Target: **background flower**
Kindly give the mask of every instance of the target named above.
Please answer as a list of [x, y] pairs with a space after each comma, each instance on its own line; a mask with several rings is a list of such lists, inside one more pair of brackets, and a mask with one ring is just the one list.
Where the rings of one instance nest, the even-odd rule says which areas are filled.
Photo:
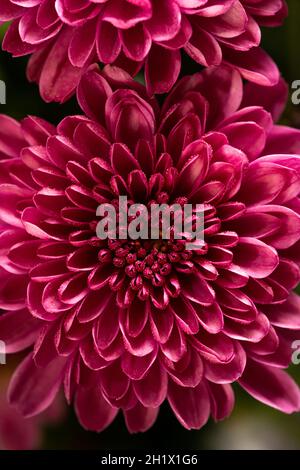
[[[79, 420], [85, 428], [100, 431], [112, 422], [119, 409], [123, 410], [128, 429], [133, 432], [146, 430], [154, 423], [161, 403], [167, 399], [179, 421], [187, 428], [200, 428], [211, 414], [216, 421], [231, 413], [234, 399], [231, 383], [238, 381], [250, 394], [262, 402], [288, 413], [300, 410], [299, 388], [283, 369], [291, 362], [291, 342], [299, 337], [299, 299], [292, 291], [299, 281], [299, 156], [299, 131], [273, 124], [280, 114], [286, 99], [286, 88], [282, 80], [273, 88], [264, 88], [251, 84], [244, 87], [239, 73], [227, 67], [213, 68], [179, 81], [160, 109], [155, 100], [147, 98], [146, 89], [118, 68], [106, 67], [102, 74], [94, 65], [82, 78], [78, 88], [78, 100], [86, 116], [68, 116], [55, 128], [38, 118], [27, 118], [21, 124], [3, 115], [1, 119], [1, 166], [0, 215], [4, 230], [1, 236], [1, 308], [8, 310], [0, 318], [0, 331], [10, 354], [34, 344], [34, 349], [16, 371], [10, 387], [10, 400], [25, 416], [35, 415], [48, 407], [63, 383], [67, 398], [74, 401]], [[95, 235], [97, 205], [105, 201], [114, 201], [121, 193], [136, 202], [205, 202], [205, 247], [195, 252], [187, 252], [181, 243], [100, 241]]]
[[185, 51], [193, 60], [204, 66], [218, 65], [223, 61], [231, 64], [238, 68], [245, 78], [263, 85], [274, 85], [279, 77], [276, 66], [263, 50], [258, 47], [261, 39], [260, 26], [278, 26], [288, 11], [284, 0], [271, 1], [235, 0], [91, 0], [42, 0], [26, 1], [2, 0], [0, 8], [0, 21], [13, 21], [4, 39], [3, 48], [16, 56], [33, 54], [29, 63], [28, 78], [39, 83], [42, 97], [47, 101], [64, 101], [75, 91], [82, 69], [97, 60], [105, 64], [117, 64], [134, 75], [145, 65], [145, 77], [149, 93], [163, 93], [170, 90], [176, 81], [181, 70], [181, 50]]
[[13, 407], [7, 402], [7, 389], [10, 376], [7, 372], [8, 367], [5, 367], [5, 374], [3, 374], [4, 366], [2, 366], [0, 384], [0, 450], [32, 450], [40, 447], [43, 440], [43, 432], [46, 427], [61, 424], [65, 415], [65, 409], [62, 396], [58, 395], [50, 407], [44, 412], [37, 416], [30, 418], [25, 418]]

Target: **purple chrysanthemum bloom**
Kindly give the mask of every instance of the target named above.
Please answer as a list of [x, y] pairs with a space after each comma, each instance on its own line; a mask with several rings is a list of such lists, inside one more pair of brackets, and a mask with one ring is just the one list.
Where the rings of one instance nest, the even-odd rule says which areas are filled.
[[260, 26], [276, 26], [281, 24], [287, 13], [287, 7], [284, 0], [66, 0], [1, 0], [0, 13], [0, 22], [13, 20], [4, 40], [3, 48], [16, 56], [33, 54], [29, 63], [28, 78], [39, 83], [42, 97], [47, 101], [64, 101], [74, 92], [83, 68], [98, 60], [103, 63], [118, 65], [134, 76], [145, 64], [145, 75], [148, 93], [163, 93], [169, 91], [176, 81], [181, 70], [181, 51], [185, 51], [193, 60], [204, 66], [215, 66], [225, 62], [237, 67], [246, 78], [262, 85], [274, 85], [279, 77], [277, 67], [264, 51], [259, 48], [261, 37]]
[[[78, 88], [78, 100], [85, 115], [67, 117], [56, 128], [37, 118], [30, 117], [19, 123], [2, 115], [0, 129], [1, 173], [0, 201], [1, 241], [1, 282], [0, 307], [6, 311], [0, 317], [0, 335], [10, 354], [31, 347], [31, 352], [18, 368], [10, 385], [9, 400], [26, 416], [34, 415], [47, 408], [63, 384], [67, 400], [73, 401], [79, 419], [84, 428], [100, 431], [112, 422], [121, 409], [130, 432], [145, 431], [154, 423], [161, 404], [167, 399], [178, 420], [187, 428], [201, 428], [211, 416], [217, 421], [230, 414], [235, 402], [231, 383], [237, 382], [256, 399], [287, 413], [300, 410], [300, 389], [284, 369], [291, 363], [292, 343], [300, 337], [300, 300], [293, 290], [299, 282], [300, 246], [300, 131], [273, 124], [281, 113], [286, 97], [286, 88], [282, 80], [274, 87], [244, 86], [238, 72], [229, 67], [211, 68], [180, 81], [160, 108], [155, 100], [147, 98], [146, 89], [120, 69], [108, 66], [101, 72], [93, 65], [83, 76]], [[205, 204], [204, 245], [197, 250], [187, 251], [181, 240], [100, 240], [96, 235], [96, 207], [103, 202], [113, 203], [121, 195], [136, 203], [184, 202]]]

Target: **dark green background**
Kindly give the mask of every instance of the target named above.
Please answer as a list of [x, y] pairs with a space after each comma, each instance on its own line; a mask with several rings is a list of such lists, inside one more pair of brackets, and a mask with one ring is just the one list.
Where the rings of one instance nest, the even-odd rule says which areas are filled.
[[[286, 416], [255, 401], [236, 386], [236, 407], [231, 417], [224, 422], [216, 424], [211, 421], [200, 431], [185, 431], [172, 414], [167, 405], [162, 406], [158, 420], [151, 430], [144, 434], [130, 435], [127, 431], [121, 413], [109, 429], [99, 434], [84, 431], [79, 425], [71, 409], [64, 424], [59, 427], [45, 430], [44, 448], [62, 449], [145, 449], [153, 448], [163, 451], [167, 449], [222, 449], [226, 448], [243, 449], [300, 449], [300, 415]], [[20, 119], [28, 114], [40, 116], [55, 124], [66, 115], [79, 113], [79, 109], [74, 98], [64, 105], [46, 104], [40, 99], [36, 85], [27, 83], [25, 77], [25, 69], [27, 58], [13, 59], [6, 53], [0, 51], [0, 79], [5, 81], [7, 86], [7, 105], [0, 105], [0, 112]], [[263, 46], [272, 56], [277, 63], [284, 77], [289, 84], [300, 78], [300, 0], [288, 0], [290, 14], [283, 27], [263, 30]], [[293, 106], [289, 100], [283, 121], [296, 127], [300, 127], [300, 106]], [[197, 68], [194, 64], [186, 60], [184, 64], [184, 74], [195, 72]], [[300, 384], [300, 366], [294, 366], [291, 372]]]

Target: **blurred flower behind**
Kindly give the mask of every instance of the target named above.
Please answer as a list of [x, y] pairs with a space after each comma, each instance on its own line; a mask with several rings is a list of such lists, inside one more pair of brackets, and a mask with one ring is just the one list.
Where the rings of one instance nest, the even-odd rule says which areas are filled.
[[24, 418], [21, 413], [8, 403], [7, 397], [8, 387], [12, 372], [11, 367], [2, 365], [0, 371], [1, 371], [0, 382], [0, 450], [32, 450], [41, 448], [44, 442], [44, 432], [46, 428], [61, 425], [66, 417], [66, 408], [63, 397], [59, 394], [49, 408], [38, 416], [28, 418]]
[[28, 69], [28, 79], [39, 83], [41, 96], [47, 101], [65, 101], [74, 92], [83, 69], [94, 62], [99, 61], [105, 64], [114, 64], [121, 67], [134, 76], [145, 66], [145, 79], [149, 93], [166, 93], [175, 84], [181, 69], [181, 50], [185, 52], [193, 61], [203, 66], [219, 65], [223, 62], [231, 64], [239, 70], [246, 79], [265, 85], [273, 85], [278, 81], [279, 75], [276, 65], [268, 55], [259, 47], [261, 40], [260, 26], [279, 26], [287, 14], [287, 7], [284, 0], [271, 1], [267, 0], [224, 0], [220, 1], [210, 0], [104, 0], [98, 1], [82, 0], [78, 8], [78, 0], [39, 0], [32, 2], [17, 2], [13, 0], [2, 0], [0, 7], [0, 21], [13, 21], [3, 41], [3, 48], [16, 56], [31, 54]]
[[235, 416], [228, 422], [221, 423], [215, 430], [214, 434], [206, 439], [207, 447], [213, 449], [236, 450], [273, 450], [277, 449], [294, 450], [299, 450], [299, 434], [297, 429], [282, 425], [281, 419], [275, 419], [265, 413], [262, 413], [252, 408], [251, 412], [247, 410], [242, 411]]

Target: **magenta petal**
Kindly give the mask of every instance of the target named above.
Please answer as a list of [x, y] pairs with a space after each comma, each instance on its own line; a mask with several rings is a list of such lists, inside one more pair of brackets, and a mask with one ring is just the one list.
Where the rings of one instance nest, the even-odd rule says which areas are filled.
[[200, 64], [207, 67], [210, 66], [215, 66], [220, 64], [222, 60], [222, 50], [218, 42], [215, 38], [213, 34], [211, 34], [206, 30], [196, 26], [193, 29], [193, 33], [189, 41], [185, 47], [185, 50], [190, 57]]
[[[58, 358], [50, 363], [46, 368], [37, 368], [34, 362], [31, 353], [23, 361], [16, 370], [10, 383], [9, 392], [9, 401], [14, 406], [25, 416], [29, 417], [38, 414], [46, 409], [51, 405], [61, 386], [66, 365], [66, 358]], [[35, 386], [38, 382], [39, 386]]]
[[285, 372], [276, 368], [260, 364], [252, 360], [248, 360], [247, 366], [243, 375], [239, 382], [242, 387], [251, 395], [258, 400], [285, 413], [289, 414], [300, 410], [300, 390], [292, 378]]
[[255, 84], [250, 82], [246, 84], [243, 98], [242, 107], [253, 106], [261, 106], [268, 111], [272, 113], [273, 118], [275, 122], [279, 119], [285, 107], [288, 93], [288, 87], [284, 80], [281, 78], [278, 83], [272, 87], [266, 87]]
[[97, 71], [96, 67], [91, 67], [82, 77], [79, 83], [77, 90], [77, 98], [80, 105], [85, 114], [92, 119], [99, 120], [103, 123], [105, 105], [107, 98], [112, 94], [112, 90], [107, 82]]
[[215, 421], [219, 421], [222, 420], [230, 415], [233, 409], [235, 400], [234, 393], [231, 385], [227, 384], [222, 385], [213, 383], [207, 381], [207, 385], [209, 392], [210, 396], [211, 412], [212, 416]]
[[[123, 372], [119, 363], [116, 361], [101, 371], [101, 386], [104, 392], [108, 397], [116, 399], [120, 399], [125, 395], [129, 388], [130, 384], [130, 380]], [[115, 377], [119, 377], [116, 382]]]
[[132, 380], [141, 380], [149, 370], [156, 359], [157, 352], [155, 349], [147, 355], [141, 357], [135, 356], [127, 352], [124, 353], [122, 357], [121, 364], [123, 372]]
[[148, 54], [150, 50], [152, 42], [151, 36], [143, 24], [139, 23], [135, 27], [128, 30], [122, 31], [122, 39], [123, 49], [126, 56], [131, 59], [137, 62], [143, 61]]
[[212, 361], [207, 360], [204, 365], [205, 377], [210, 381], [217, 384], [223, 384], [232, 383], [241, 377], [246, 365], [247, 357], [245, 352], [243, 348], [237, 341], [235, 344], [235, 353], [233, 359], [225, 364], [215, 363]]
[[244, 78], [263, 86], [271, 86], [277, 84], [280, 77], [278, 69], [276, 65], [270, 57], [260, 48], [253, 48], [248, 51], [236, 51], [232, 49], [226, 49], [224, 56], [225, 61], [234, 65], [240, 71]]
[[180, 423], [187, 429], [200, 429], [208, 421], [210, 410], [210, 406], [209, 397], [206, 385], [203, 381], [196, 388], [186, 388], [176, 385], [174, 382], [170, 381], [168, 392], [168, 400], [171, 407]]
[[75, 29], [74, 34], [70, 42], [69, 49], [69, 58], [73, 66], [78, 67], [82, 67], [86, 64], [88, 60], [90, 55], [92, 54], [95, 43], [96, 26], [96, 22], [87, 22], [80, 26]]
[[265, 278], [273, 272], [278, 264], [278, 256], [276, 250], [256, 239], [248, 237], [241, 237], [239, 243], [234, 252], [234, 262], [245, 270], [248, 275], [258, 279]]
[[5, 155], [12, 157], [18, 157], [21, 150], [26, 144], [22, 130], [21, 125], [15, 120], [9, 117], [4, 115], [0, 115], [0, 126], [1, 124], [0, 133], [0, 151]]
[[166, 49], [156, 45], [153, 45], [146, 62], [145, 75], [147, 89], [150, 95], [168, 92], [176, 81], [180, 72], [181, 62], [180, 52]]
[[75, 408], [77, 416], [81, 424], [86, 430], [99, 432], [103, 430], [112, 423], [118, 413], [118, 409], [109, 405], [102, 395], [99, 387], [94, 386], [93, 388], [89, 389], [80, 388], [76, 394], [75, 403]]
[[165, 310], [162, 315], [160, 310], [158, 310], [152, 307], [152, 311], [150, 317], [150, 325], [152, 333], [155, 339], [160, 343], [165, 343], [169, 338], [173, 327], [174, 319], [172, 312], [168, 309]]
[[42, 324], [40, 321], [30, 315], [27, 309], [22, 310], [12, 311], [0, 315], [0, 339], [5, 342], [6, 354], [15, 353], [21, 351], [32, 345], [36, 339]]
[[71, 63], [68, 57], [68, 44], [71, 36], [69, 30], [65, 28], [57, 38], [54, 45], [46, 57], [42, 67], [39, 83], [41, 95], [46, 102], [53, 101], [63, 102], [71, 96], [74, 92], [79, 80], [81, 72], [80, 68], [74, 67]]
[[199, 384], [202, 379], [204, 373], [204, 369], [202, 360], [199, 353], [192, 347], [183, 358], [176, 363], [170, 364], [167, 368], [169, 376], [173, 379], [173, 381], [179, 385], [184, 387], [193, 388]]
[[160, 408], [145, 407], [139, 403], [129, 410], [125, 411], [124, 410], [124, 414], [126, 425], [130, 433], [144, 432], [151, 428], [156, 420]]
[[216, 301], [210, 306], [205, 307], [198, 304], [193, 304], [193, 307], [198, 317], [198, 319], [202, 327], [210, 333], [215, 334], [220, 332], [223, 328], [224, 324], [223, 313], [220, 307]]
[[172, 39], [178, 32], [180, 27], [181, 17], [180, 9], [177, 4], [170, 0], [152, 0], [152, 17], [146, 22], [146, 26], [152, 37], [156, 41], [163, 41]]
[[266, 146], [264, 153], [266, 155], [278, 154], [280, 153], [285, 154], [283, 153], [299, 154], [300, 150], [300, 133], [299, 129], [296, 129], [285, 126], [279, 125], [274, 125], [268, 135]]
[[273, 305], [266, 305], [264, 308], [265, 313], [272, 324], [279, 327], [294, 330], [300, 330], [300, 314], [299, 316], [300, 308], [300, 298], [296, 293], [291, 293], [288, 298], [286, 302]]
[[22, 1], [20, 5], [13, 3], [9, 0], [3, 0], [3, 4], [1, 7], [0, 20], [4, 22], [9, 21], [21, 15], [24, 10], [22, 6]]
[[214, 293], [212, 289], [207, 282], [203, 279], [201, 275], [197, 273], [184, 277], [181, 281], [182, 286], [184, 295], [190, 300], [202, 305], [206, 306], [211, 305], [214, 301]]
[[158, 363], [160, 362], [156, 361], [147, 372], [145, 376], [140, 380], [133, 382], [133, 387], [136, 395], [142, 405], [147, 407], [151, 407], [155, 408], [161, 405], [165, 399], [167, 394], [168, 378], [167, 374], [163, 366]]

